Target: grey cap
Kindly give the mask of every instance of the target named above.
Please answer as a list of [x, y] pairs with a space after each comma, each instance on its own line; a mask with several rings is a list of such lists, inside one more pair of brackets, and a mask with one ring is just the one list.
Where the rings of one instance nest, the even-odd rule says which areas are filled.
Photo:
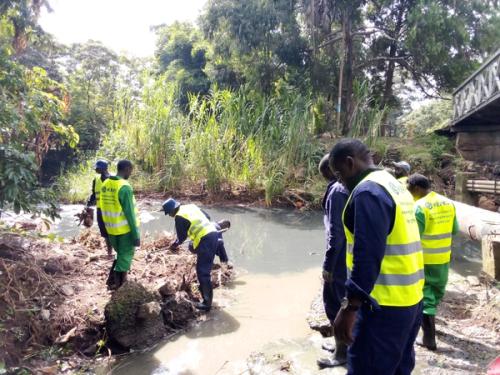
[[409, 163], [405, 161], [401, 161], [399, 162], [393, 162], [393, 166], [396, 167], [400, 168], [404, 170], [408, 173], [410, 173], [411, 167]]

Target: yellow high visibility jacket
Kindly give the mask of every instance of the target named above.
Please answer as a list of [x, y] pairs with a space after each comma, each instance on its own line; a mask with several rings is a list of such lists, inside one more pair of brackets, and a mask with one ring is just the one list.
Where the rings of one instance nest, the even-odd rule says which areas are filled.
[[96, 201], [96, 208], [101, 208], [100, 203], [100, 194], [103, 182], [100, 174], [97, 174], [94, 180], [94, 190]]
[[[395, 222], [392, 230], [387, 237], [385, 254], [382, 260], [380, 273], [370, 294], [381, 306], [412, 306], [420, 302], [423, 296], [424, 272], [423, 258], [418, 227], [413, 210], [414, 202], [410, 193], [391, 175], [384, 171], [374, 171], [365, 177], [358, 185], [366, 181], [372, 181], [382, 186], [390, 195], [396, 204]], [[353, 267], [353, 247], [356, 240], [354, 234], [345, 226], [345, 209], [343, 219], [347, 243], [346, 262], [349, 275]], [[355, 187], [345, 207], [348, 206], [353, 195], [356, 191]], [[370, 251], [370, 249], [361, 249], [357, 251]]]
[[[102, 185], [100, 193], [101, 209], [103, 221], [105, 225], [107, 233], [111, 235], [121, 235], [129, 233], [131, 230], [119, 200], [119, 190], [125, 185], [130, 186], [127, 180], [121, 179], [117, 179], [107, 178]], [[136, 225], [139, 226], [139, 216], [134, 196], [133, 200], [136, 219]]]
[[425, 219], [425, 229], [421, 236], [424, 258], [424, 264], [445, 264], [450, 262], [451, 254], [452, 235], [455, 218], [455, 208], [453, 203], [447, 198], [434, 192], [431, 192], [424, 197], [418, 200], [415, 204], [415, 209], [420, 208], [420, 211], [424, 213]]
[[397, 179], [406, 189], [407, 186], [408, 176], [404, 176]]
[[192, 240], [194, 249], [197, 248], [202, 238], [209, 233], [218, 231], [214, 225], [196, 205], [192, 204], [188, 204], [186, 205], [181, 205], [176, 215], [182, 217], [190, 222], [191, 224], [188, 230], [188, 237]]

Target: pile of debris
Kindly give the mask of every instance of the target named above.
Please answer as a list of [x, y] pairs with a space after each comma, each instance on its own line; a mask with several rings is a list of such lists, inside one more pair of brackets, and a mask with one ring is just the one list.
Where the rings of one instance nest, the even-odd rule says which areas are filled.
[[[26, 370], [38, 373], [40, 369], [56, 367], [57, 373], [64, 372], [60, 364], [70, 362], [73, 369], [85, 367], [89, 361], [85, 356], [94, 356], [99, 353], [110, 354], [119, 350], [147, 347], [166, 335], [185, 327], [200, 315], [193, 307], [193, 301], [198, 300], [195, 266], [196, 257], [187, 250], [180, 249], [174, 253], [167, 249], [173, 241], [173, 235], [167, 234], [156, 240], [145, 240], [143, 246], [137, 250], [128, 282], [112, 295], [105, 287], [105, 282], [113, 260], [107, 256], [104, 242], [95, 230], [84, 229], [79, 236], [69, 243], [61, 243], [26, 232], [18, 234], [3, 228], [0, 237], [0, 318], [2, 322], [0, 333], [0, 357], [8, 369], [19, 365]], [[228, 282], [232, 277], [231, 269], [214, 267], [213, 275], [214, 287]], [[136, 327], [129, 331], [125, 329], [127, 325]]]

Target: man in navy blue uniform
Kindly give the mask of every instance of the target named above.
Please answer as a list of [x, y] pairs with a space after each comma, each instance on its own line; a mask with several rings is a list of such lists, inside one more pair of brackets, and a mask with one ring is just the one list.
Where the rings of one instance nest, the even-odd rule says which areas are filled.
[[[347, 190], [335, 177], [329, 165], [329, 155], [327, 154], [321, 160], [319, 166], [319, 171], [324, 178], [329, 182], [322, 202], [326, 239], [326, 250], [323, 265], [323, 301], [326, 314], [332, 325], [337, 314], [340, 308], [341, 302], [345, 295], [346, 267], [345, 256], [346, 242], [342, 220], [342, 214], [349, 194]], [[317, 364], [321, 367], [333, 367], [342, 365], [346, 363], [347, 349], [346, 344], [336, 340], [335, 346], [323, 344], [323, 349], [334, 352], [333, 354], [319, 359]]]
[[335, 145], [330, 154], [330, 167], [340, 174], [342, 181], [351, 193], [343, 215], [343, 220], [346, 237], [346, 261], [348, 276], [346, 283], [346, 296], [334, 323], [335, 338], [349, 345], [347, 362], [349, 375], [410, 375], [415, 365], [414, 343], [421, 323], [424, 274], [423, 269], [423, 256], [417, 224], [413, 214], [413, 199], [405, 187], [388, 173], [375, 167], [369, 149], [360, 140], [344, 139]]

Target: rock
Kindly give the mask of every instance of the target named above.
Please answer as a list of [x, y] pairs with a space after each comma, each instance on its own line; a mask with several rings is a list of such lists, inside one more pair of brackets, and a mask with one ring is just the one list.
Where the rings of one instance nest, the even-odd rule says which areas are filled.
[[327, 337], [332, 336], [332, 331], [330, 322], [325, 313], [324, 308], [322, 297], [322, 291], [320, 291], [313, 301], [311, 305], [310, 311], [306, 319], [311, 329], [320, 332], [322, 336]]
[[177, 281], [173, 280], [167, 280], [167, 282], [162, 286], [158, 290], [160, 294], [163, 298], [167, 298], [174, 295], [178, 289]]
[[495, 212], [497, 211], [495, 200], [490, 198], [486, 196], [482, 196], [479, 198], [478, 205], [479, 207], [483, 209]]
[[155, 301], [151, 301], [151, 302], [146, 303], [139, 306], [137, 313], [137, 317], [140, 319], [145, 320], [150, 320], [155, 318], [160, 315], [161, 311], [161, 307], [159, 303]]
[[147, 289], [142, 285], [133, 281], [128, 281], [115, 292], [105, 307], [105, 316], [106, 328], [110, 338], [122, 346], [126, 348], [140, 349], [152, 345], [161, 339], [165, 333], [165, 329], [162, 317], [160, 313], [155, 313], [161, 297], [157, 294]]
[[166, 324], [174, 328], [180, 328], [185, 326], [197, 313], [192, 301], [189, 299], [189, 295], [186, 292], [182, 291], [180, 292], [176, 292], [175, 295], [167, 299], [162, 306], [162, 310], [165, 323]]
[[65, 295], [66, 296], [72, 296], [74, 293], [74, 289], [69, 285], [63, 285], [60, 289], [61, 293]]
[[42, 309], [40, 313], [40, 315], [43, 320], [48, 321], [50, 318], [50, 311], [46, 309]]
[[481, 284], [479, 278], [476, 276], [474, 276], [470, 275], [472, 276], [467, 276], [466, 279], [470, 286], [480, 286]]

